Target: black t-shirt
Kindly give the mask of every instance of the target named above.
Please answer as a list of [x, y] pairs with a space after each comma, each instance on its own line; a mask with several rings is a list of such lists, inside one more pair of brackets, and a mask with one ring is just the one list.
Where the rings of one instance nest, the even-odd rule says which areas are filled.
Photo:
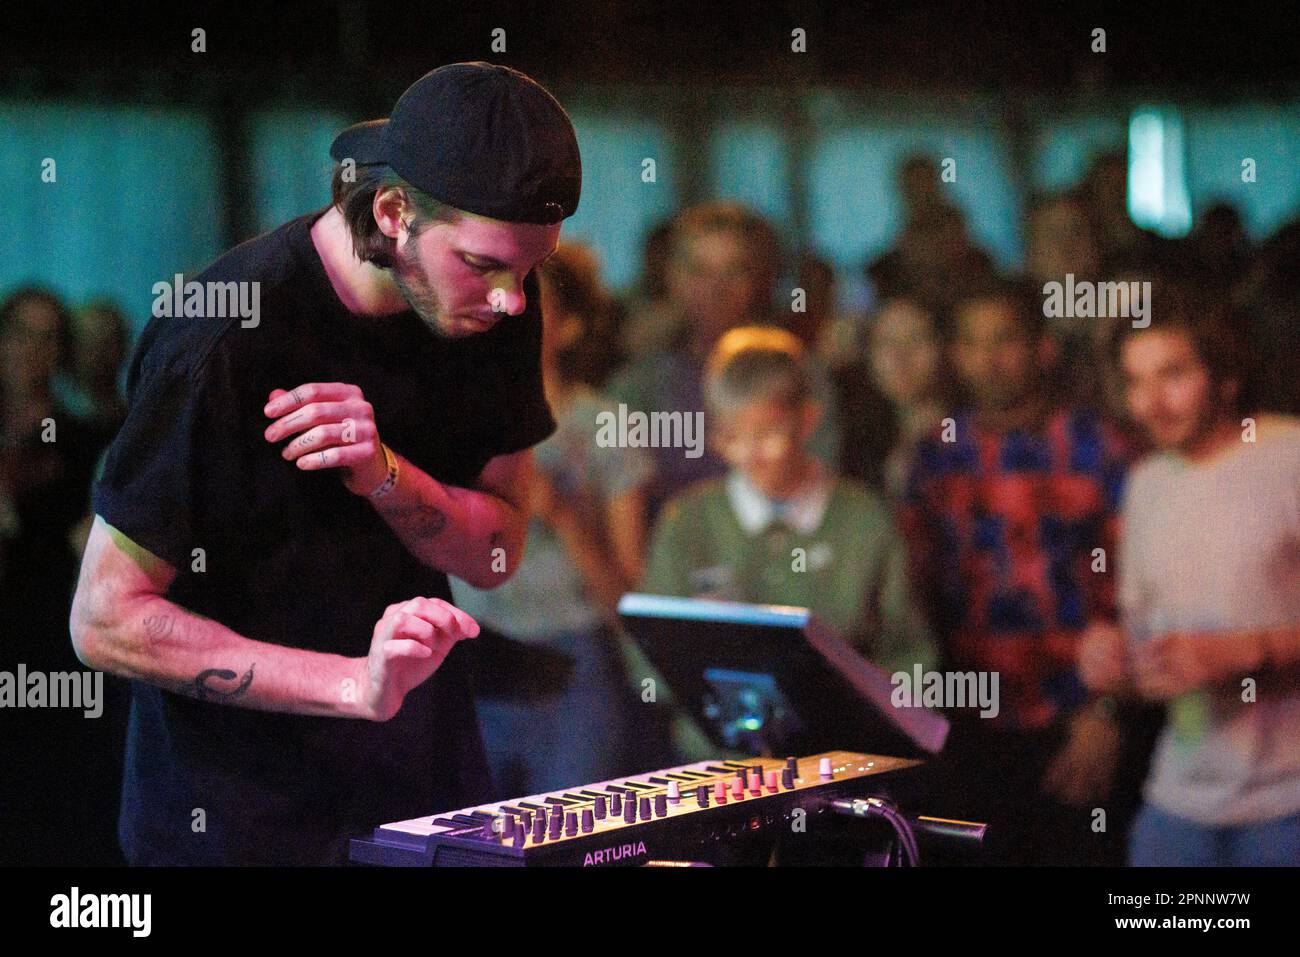
[[[357, 384], [373, 406], [380, 438], [439, 482], [468, 487], [491, 458], [530, 447], [554, 431], [540, 374], [541, 317], [536, 277], [526, 279], [527, 311], [469, 339], [445, 340], [434, 336], [413, 312], [373, 318], [349, 313], [334, 293], [309, 235], [318, 211], [240, 245], [192, 279], [198, 282], [260, 282], [260, 318], [255, 328], [231, 318], [153, 318], [138, 343], [128, 374], [130, 412], [111, 448], [93, 494], [96, 514], [179, 571], [168, 598], [253, 640], [354, 657], [367, 655], [374, 625], [388, 605], [417, 596], [451, 598], [446, 575], [418, 563], [367, 500], [344, 489], [339, 471], [301, 472], [264, 438], [268, 393], [312, 381]], [[384, 822], [477, 803], [485, 798], [487, 772], [462, 654], [455, 650], [430, 680], [407, 696], [400, 713], [387, 723], [273, 713], [199, 701], [139, 682], [134, 682], [119, 833], [132, 863], [328, 864], [346, 860], [346, 839]], [[206, 568], [194, 572], [194, 549], [202, 548]]]

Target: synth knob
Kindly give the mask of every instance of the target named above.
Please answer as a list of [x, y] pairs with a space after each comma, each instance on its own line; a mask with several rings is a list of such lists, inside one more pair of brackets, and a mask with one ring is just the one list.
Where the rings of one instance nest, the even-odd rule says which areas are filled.
[[674, 780], [669, 782], [667, 789], [667, 798], [669, 801], [676, 802], [681, 799], [680, 787], [677, 781]]
[[763, 766], [758, 764], [751, 766], [750, 770], [752, 774], [758, 775], [761, 777], [763, 773]]
[[781, 771], [781, 783], [783, 788], [787, 790], [794, 789], [795, 785], [794, 779], [794, 775], [788, 766]]
[[578, 832], [578, 818], [576, 812], [567, 812], [565, 819], [565, 836], [575, 836]]
[[550, 839], [558, 839], [561, 835], [563, 824], [563, 810], [557, 805], [553, 810], [550, 819], [548, 833]]
[[616, 792], [610, 796], [610, 815], [618, 815], [623, 813], [622, 804], [622, 798], [621, 794]]
[[732, 797], [738, 800], [743, 799], [744, 795], [744, 781], [742, 778], [738, 778], [733, 781], [732, 792]]
[[516, 821], [514, 825], [512, 837], [513, 841], [513, 846], [518, 847], [523, 847], [526, 842], [526, 838], [527, 830], [522, 821]]
[[668, 797], [663, 792], [655, 795], [654, 804], [654, 808], [655, 816], [660, 817], [666, 816], [668, 812]]
[[774, 793], [778, 792], [778, 778], [777, 771], [767, 771], [765, 775], [765, 786], [769, 792]]
[[603, 820], [606, 818], [606, 800], [604, 795], [598, 795], [595, 801], [594, 810], [594, 816], [596, 819]]
[[523, 825], [526, 830], [531, 830], [533, 826], [533, 816], [531, 811], [523, 810], [520, 815]]
[[502, 836], [502, 818], [495, 816], [485, 820], [483, 824], [481, 837], [485, 840], [492, 841], [499, 841]]
[[700, 808], [706, 808], [710, 806], [710, 802], [709, 798], [710, 792], [707, 787], [701, 785], [696, 789], [697, 803]]
[[534, 844], [544, 842], [546, 835], [546, 822], [543, 813], [539, 813], [533, 818], [532, 837]]
[[824, 757], [819, 760], [819, 776], [823, 778], [832, 778], [833, 774], [831, 758]]
[[751, 771], [748, 784], [748, 788], [756, 797], [762, 794], [762, 783], [763, 779], [760, 771]]
[[727, 801], [727, 786], [725, 781], [717, 781], [714, 786], [714, 795], [718, 804], [725, 804]]
[[641, 797], [639, 802], [638, 815], [641, 820], [649, 820], [651, 816], [651, 803], [649, 797]]
[[793, 756], [786, 757], [786, 767], [790, 772], [792, 778], [799, 778], [799, 770], [798, 759]]
[[624, 822], [628, 824], [635, 823], [637, 816], [637, 812], [636, 803], [633, 797], [629, 795], [623, 803], [623, 814]]
[[582, 812], [581, 829], [583, 833], [591, 833], [594, 829], [594, 816], [592, 808], [584, 808]]

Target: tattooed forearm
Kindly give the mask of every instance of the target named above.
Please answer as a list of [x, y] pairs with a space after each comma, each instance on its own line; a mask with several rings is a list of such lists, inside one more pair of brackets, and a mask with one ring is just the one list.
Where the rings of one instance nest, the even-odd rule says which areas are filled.
[[214, 679], [223, 682], [233, 682], [239, 677], [235, 671], [227, 669], [206, 669], [199, 673], [194, 680], [183, 685], [178, 689], [179, 693], [204, 701], [228, 701], [237, 699], [246, 693], [253, 680], [254, 668], [250, 667], [236, 686], [223, 688], [211, 683]]
[[421, 504], [414, 506], [402, 508], [396, 514], [396, 520], [420, 538], [430, 538], [438, 535], [444, 530], [447, 524], [447, 517], [445, 513], [436, 507]]
[[171, 633], [173, 629], [174, 617], [170, 615], [156, 615], [143, 618], [143, 624], [147, 638], [151, 644], [165, 640]]

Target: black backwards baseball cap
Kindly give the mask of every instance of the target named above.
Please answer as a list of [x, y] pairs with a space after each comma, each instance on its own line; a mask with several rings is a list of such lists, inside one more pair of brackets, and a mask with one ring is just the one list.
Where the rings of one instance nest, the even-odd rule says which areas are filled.
[[397, 101], [389, 118], [364, 122], [347, 128], [336, 137], [329, 151], [333, 160], [351, 159], [358, 165], [384, 163], [414, 187], [457, 209], [504, 221], [543, 224], [555, 224], [576, 212], [581, 192], [581, 161], [575, 133], [568, 115], [552, 95], [533, 79], [509, 67], [483, 62], [461, 62], [434, 69], [411, 85]]

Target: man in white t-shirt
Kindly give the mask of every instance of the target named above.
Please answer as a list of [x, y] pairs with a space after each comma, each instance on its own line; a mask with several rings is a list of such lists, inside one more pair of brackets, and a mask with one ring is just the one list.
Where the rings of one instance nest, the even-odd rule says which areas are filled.
[[1243, 363], [1229, 328], [1170, 289], [1155, 301], [1155, 315], [1147, 329], [1125, 329], [1117, 346], [1132, 416], [1146, 431], [1156, 450], [1131, 473], [1123, 507], [1123, 535], [1117, 568], [1124, 627], [1102, 626], [1090, 631], [1080, 652], [1080, 674], [1095, 691], [1167, 702], [1167, 720], [1143, 791], [1144, 803], [1130, 835], [1130, 861], [1136, 865], [1300, 865], [1300, 420], [1245, 412], [1240, 403]]

